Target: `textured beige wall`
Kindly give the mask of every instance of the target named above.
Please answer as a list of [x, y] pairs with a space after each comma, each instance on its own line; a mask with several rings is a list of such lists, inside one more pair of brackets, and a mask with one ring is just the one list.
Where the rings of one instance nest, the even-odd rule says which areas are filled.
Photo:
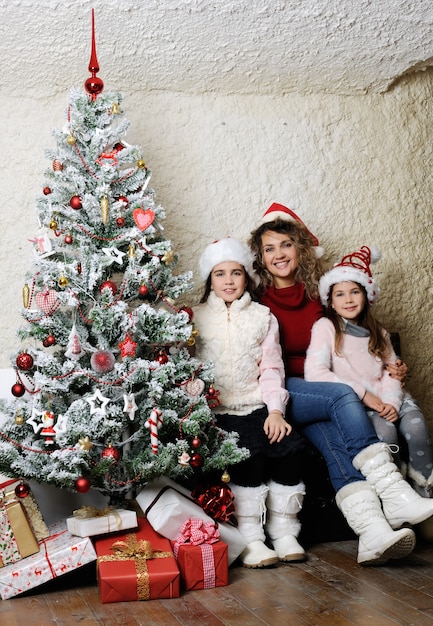
[[[320, 239], [331, 261], [363, 244], [375, 245], [382, 250], [383, 258], [376, 267], [383, 294], [377, 308], [378, 317], [390, 328], [401, 332], [404, 357], [410, 368], [409, 388], [418, 399], [427, 417], [433, 421], [431, 375], [433, 359], [431, 198], [433, 194], [431, 126], [433, 121], [433, 72], [423, 72], [403, 80], [387, 94], [351, 97], [290, 95], [278, 97], [204, 95], [198, 96], [164, 92], [142, 93], [133, 88], [124, 94], [124, 109], [132, 125], [126, 141], [142, 145], [147, 163], [153, 172], [152, 185], [167, 213], [165, 232], [180, 256], [180, 270], [193, 268], [203, 245], [228, 233], [245, 239], [258, 218], [272, 201], [282, 202], [297, 211]], [[31, 262], [31, 246], [28, 242], [37, 229], [34, 198], [42, 190], [44, 169], [49, 165], [43, 150], [54, 145], [51, 128], [64, 126], [68, 85], [63, 94], [47, 99], [34, 98], [24, 87], [19, 98], [1, 92], [2, 176], [0, 202], [0, 297], [0, 367], [9, 367], [9, 355], [17, 344], [15, 332], [21, 321], [19, 312], [24, 274]]]

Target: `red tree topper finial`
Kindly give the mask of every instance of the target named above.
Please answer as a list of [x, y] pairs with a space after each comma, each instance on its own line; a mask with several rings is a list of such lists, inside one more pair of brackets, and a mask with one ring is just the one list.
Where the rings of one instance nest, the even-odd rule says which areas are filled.
[[97, 95], [103, 91], [104, 84], [101, 78], [97, 77], [96, 75], [99, 71], [99, 66], [97, 58], [96, 49], [95, 35], [94, 18], [94, 9], [92, 9], [92, 43], [91, 56], [88, 68], [92, 75], [92, 76], [85, 81], [84, 85], [87, 92], [91, 95], [92, 101], [96, 99]]

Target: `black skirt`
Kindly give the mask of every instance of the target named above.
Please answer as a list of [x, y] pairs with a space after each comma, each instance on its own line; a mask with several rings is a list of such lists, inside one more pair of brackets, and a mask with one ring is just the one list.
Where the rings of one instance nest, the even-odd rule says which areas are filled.
[[279, 442], [270, 443], [268, 438], [263, 429], [264, 423], [268, 415], [268, 411], [265, 406], [248, 415], [243, 416], [228, 414], [218, 414], [214, 415], [219, 427], [229, 432], [235, 431], [239, 434], [238, 446], [246, 448], [250, 451], [252, 457], [260, 454], [265, 455], [270, 458], [281, 458], [298, 452], [306, 449], [306, 444], [304, 438], [297, 432], [293, 429], [290, 435], [286, 436]]

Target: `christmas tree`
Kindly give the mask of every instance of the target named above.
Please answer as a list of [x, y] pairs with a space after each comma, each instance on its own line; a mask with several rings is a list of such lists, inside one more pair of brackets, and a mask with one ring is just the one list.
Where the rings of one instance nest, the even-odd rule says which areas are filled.
[[140, 147], [127, 144], [124, 138], [129, 125], [124, 116], [121, 93], [104, 93], [97, 59], [92, 12], [92, 49], [85, 89], [70, 90], [65, 127], [54, 131], [56, 149], [46, 151], [50, 164], [45, 173], [43, 192], [36, 200], [37, 228], [33, 240], [33, 261], [23, 289], [22, 326], [17, 332], [22, 346], [11, 356], [16, 375], [10, 398], [0, 406], [0, 471], [15, 477], [33, 479], [83, 493], [92, 487], [116, 500], [161, 475], [180, 481], [218, 470], [229, 481], [226, 468], [249, 454], [237, 446], [237, 436], [217, 429], [210, 410], [218, 401], [218, 391], [213, 388], [213, 366], [191, 357], [189, 347], [195, 343], [192, 309], [181, 304], [183, 295], [192, 288], [192, 273], [174, 274], [178, 258], [163, 230], [164, 209], [155, 202], [155, 193], [149, 186], [150, 175]]

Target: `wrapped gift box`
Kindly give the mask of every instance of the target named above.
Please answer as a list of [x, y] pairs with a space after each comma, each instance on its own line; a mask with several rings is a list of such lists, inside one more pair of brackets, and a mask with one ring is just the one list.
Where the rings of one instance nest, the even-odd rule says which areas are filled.
[[15, 563], [24, 558], [39, 552], [39, 545], [29, 522], [24, 509], [19, 499], [13, 494], [6, 498], [5, 496], [0, 502], [0, 569]]
[[101, 601], [105, 603], [170, 598], [177, 598], [180, 594], [180, 573], [169, 541], [157, 533], [144, 518], [138, 518], [139, 526], [137, 532], [115, 535], [94, 540], [98, 559], [98, 583]]
[[184, 523], [179, 536], [173, 544], [173, 550], [180, 570], [182, 587], [186, 590], [208, 589], [228, 585], [228, 555], [227, 544], [219, 540], [220, 535], [217, 523], [209, 523], [197, 518], [192, 518]]
[[49, 535], [49, 529], [41, 513], [38, 505], [28, 485], [22, 482], [21, 480], [12, 479], [0, 484], [0, 492], [3, 492], [6, 500], [16, 498], [16, 494], [15, 489], [22, 487], [22, 491], [19, 500], [24, 509], [37, 541], [47, 538]]
[[96, 560], [96, 554], [90, 539], [73, 536], [66, 528], [66, 522], [63, 520], [49, 526], [50, 536], [39, 544], [40, 548], [39, 552], [20, 561], [0, 569], [0, 594], [3, 600], [12, 597], [36, 587], [48, 581]]
[[[176, 540], [185, 521], [191, 518], [199, 518], [206, 522], [213, 521], [198, 504], [193, 501], [188, 490], [167, 478], [164, 477], [150, 483], [137, 495], [136, 499], [145, 516], [156, 531], [172, 541]], [[237, 528], [225, 522], [218, 522], [221, 539], [228, 547], [228, 565], [234, 562], [247, 545]]]
[[85, 506], [73, 512], [75, 516], [67, 518], [67, 527], [70, 533], [74, 535], [83, 537], [92, 536], [116, 532], [128, 529], [136, 528], [138, 524], [136, 512], [124, 509], [115, 509], [111, 506], [104, 509], [99, 509], [89, 506]]

